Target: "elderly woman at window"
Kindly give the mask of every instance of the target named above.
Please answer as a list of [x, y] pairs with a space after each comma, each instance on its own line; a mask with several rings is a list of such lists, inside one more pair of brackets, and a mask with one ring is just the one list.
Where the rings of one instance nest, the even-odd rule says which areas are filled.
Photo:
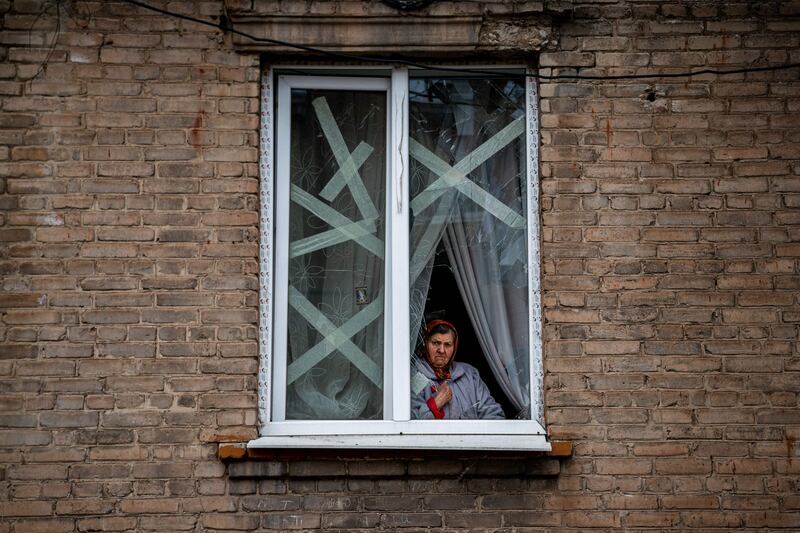
[[505, 419], [502, 408], [493, 398], [488, 388], [481, 378], [477, 369], [466, 363], [453, 361], [458, 347], [458, 332], [452, 324], [443, 320], [434, 320], [427, 325], [424, 338], [423, 357], [416, 359], [416, 371], [427, 380], [426, 386], [416, 394], [412, 390], [412, 418], [420, 419]]

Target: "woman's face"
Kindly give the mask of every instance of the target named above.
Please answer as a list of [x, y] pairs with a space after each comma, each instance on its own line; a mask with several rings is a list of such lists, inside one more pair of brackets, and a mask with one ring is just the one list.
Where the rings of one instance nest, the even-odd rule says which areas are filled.
[[426, 343], [426, 351], [428, 363], [435, 369], [443, 369], [447, 367], [454, 354], [454, 337], [453, 333], [436, 333], [431, 336]]

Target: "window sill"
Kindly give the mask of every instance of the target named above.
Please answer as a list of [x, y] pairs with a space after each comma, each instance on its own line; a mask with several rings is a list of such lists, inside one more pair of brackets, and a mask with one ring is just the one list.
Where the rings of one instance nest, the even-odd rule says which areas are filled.
[[[218, 450], [218, 458], [224, 462], [291, 460], [310, 457], [317, 458], [340, 458], [344, 457], [373, 458], [416, 459], [423, 457], [451, 457], [450, 451], [443, 448], [405, 448], [401, 449], [354, 447], [347, 448], [293, 447], [255, 447], [251, 445], [268, 437], [264, 437], [247, 442], [231, 443], [232, 442], [220, 443]], [[459, 456], [478, 456], [483, 452], [490, 451], [493, 457], [516, 456], [537, 457], [557, 459], [561, 460], [570, 458], [573, 454], [573, 446], [571, 441], [558, 440], [547, 443], [551, 446], [549, 451], [492, 450], [462, 450]]]
[[362, 450], [379, 449], [404, 450], [448, 450], [550, 452], [552, 448], [545, 435], [515, 434], [447, 434], [425, 435], [407, 435], [401, 434], [379, 435], [337, 435], [267, 436], [252, 440], [247, 443], [247, 449], [358, 449]]
[[452, 450], [426, 448], [422, 449], [330, 448], [264, 448], [249, 447], [247, 443], [230, 443], [220, 444], [218, 452], [219, 459], [227, 464], [228, 476], [233, 479], [260, 478], [292, 478], [325, 477], [368, 478], [372, 477], [391, 478], [425, 477], [460, 478], [490, 477], [495, 478], [550, 478], [560, 475], [561, 461], [571, 458], [573, 451], [572, 443], [568, 441], [554, 441], [550, 443], [550, 451], [505, 450]]

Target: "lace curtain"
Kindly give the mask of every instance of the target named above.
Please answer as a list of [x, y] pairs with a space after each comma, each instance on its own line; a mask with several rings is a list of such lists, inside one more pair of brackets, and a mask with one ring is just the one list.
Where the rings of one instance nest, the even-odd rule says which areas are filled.
[[289, 331], [286, 419], [381, 419], [383, 411], [383, 334], [384, 237], [386, 114], [386, 94], [382, 92], [292, 89], [291, 177], [289, 299]]

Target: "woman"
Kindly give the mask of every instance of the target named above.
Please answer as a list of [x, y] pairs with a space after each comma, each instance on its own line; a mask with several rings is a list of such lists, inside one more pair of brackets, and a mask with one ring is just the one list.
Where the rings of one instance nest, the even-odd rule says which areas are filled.
[[468, 364], [453, 360], [458, 347], [458, 335], [454, 325], [443, 320], [433, 320], [426, 326], [423, 350], [424, 360], [420, 357], [416, 363], [417, 378], [425, 378], [426, 384], [417, 394], [412, 389], [412, 419], [504, 419], [504, 413], [500, 405], [493, 399], [487, 386], [481, 379], [476, 368]]

